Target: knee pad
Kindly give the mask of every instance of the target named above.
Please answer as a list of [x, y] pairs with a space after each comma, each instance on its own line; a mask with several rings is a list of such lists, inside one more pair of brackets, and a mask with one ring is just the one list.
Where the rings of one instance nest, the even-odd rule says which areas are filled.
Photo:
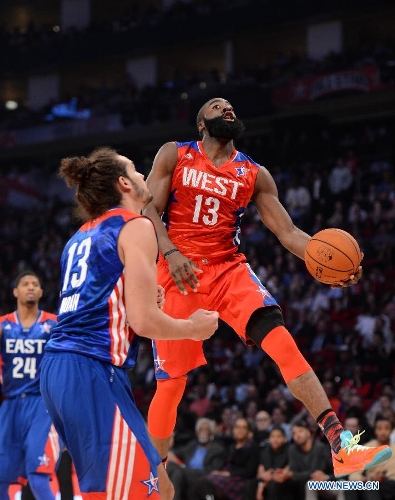
[[268, 333], [278, 326], [284, 326], [284, 322], [282, 314], [279, 308], [275, 306], [268, 307], [263, 307], [256, 310], [251, 316], [247, 324], [246, 331], [246, 336], [251, 340], [259, 347], [261, 347], [262, 342]]
[[290, 332], [283, 326], [277, 326], [266, 335], [261, 344], [261, 348], [273, 359], [278, 366], [286, 383], [290, 382], [293, 379], [307, 372], [312, 370], [312, 369], [299, 350]]
[[184, 393], [187, 380], [187, 375], [178, 378], [162, 380], [157, 380], [157, 388], [154, 396], [151, 402], [148, 414], [148, 429], [150, 434], [156, 438], [163, 439], [170, 437], [174, 429], [177, 416], [177, 408], [181, 400]]

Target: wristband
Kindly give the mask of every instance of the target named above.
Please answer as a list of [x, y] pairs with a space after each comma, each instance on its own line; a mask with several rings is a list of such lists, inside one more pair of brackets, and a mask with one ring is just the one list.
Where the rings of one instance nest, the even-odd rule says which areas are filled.
[[164, 259], [165, 258], [171, 254], [175, 252], [179, 252], [180, 251], [176, 248], [173, 248], [173, 249], [166, 251], [163, 255]]

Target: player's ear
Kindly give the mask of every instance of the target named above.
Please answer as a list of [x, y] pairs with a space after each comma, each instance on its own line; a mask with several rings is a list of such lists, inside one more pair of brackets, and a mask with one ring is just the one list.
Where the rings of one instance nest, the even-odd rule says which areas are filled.
[[119, 176], [118, 181], [118, 187], [121, 191], [122, 192], [126, 192], [130, 191], [131, 187], [129, 180], [126, 176]]
[[13, 294], [15, 298], [18, 298], [18, 291], [16, 287], [13, 289]]
[[200, 137], [203, 137], [205, 126], [203, 119], [201, 119], [198, 124], [198, 132]]

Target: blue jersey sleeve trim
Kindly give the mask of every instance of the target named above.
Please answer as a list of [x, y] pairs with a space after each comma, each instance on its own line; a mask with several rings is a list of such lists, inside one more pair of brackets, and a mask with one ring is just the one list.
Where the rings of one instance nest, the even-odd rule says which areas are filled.
[[232, 161], [233, 162], [240, 162], [247, 161], [253, 164], [258, 167], [262, 166], [256, 162], [250, 157], [244, 153], [238, 151], [235, 157]]
[[185, 146], [189, 146], [189, 147], [198, 151], [199, 150], [197, 144], [197, 142], [195, 141], [184, 142], [180, 142], [176, 141], [176, 144], [178, 148], [185, 147]]

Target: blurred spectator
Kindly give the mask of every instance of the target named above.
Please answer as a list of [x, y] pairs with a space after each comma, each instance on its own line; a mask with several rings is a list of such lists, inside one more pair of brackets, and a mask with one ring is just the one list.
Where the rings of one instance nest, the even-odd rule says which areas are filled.
[[201, 418], [196, 422], [195, 431], [196, 437], [183, 446], [176, 448], [172, 448], [168, 456], [167, 471], [169, 476], [175, 487], [175, 495], [174, 500], [185, 500], [188, 498], [194, 499], [190, 495], [191, 488], [197, 480], [199, 478], [223, 467], [225, 463], [226, 453], [226, 449], [219, 443], [214, 441], [215, 435], [215, 422], [205, 418]]
[[[362, 491], [359, 497], [365, 500], [395, 500], [395, 444], [390, 444], [390, 436], [394, 428], [394, 423], [383, 417], [378, 417], [374, 426], [374, 432], [375, 438], [367, 443], [366, 446], [373, 446], [390, 445], [392, 449], [393, 453], [392, 457], [384, 463], [376, 466], [372, 467], [363, 473], [360, 472], [349, 475], [350, 480], [375, 481], [379, 481], [379, 490], [371, 491]], [[354, 500], [358, 498], [358, 492], [354, 491], [345, 491], [345, 500]]]
[[329, 174], [328, 181], [329, 188], [331, 193], [334, 197], [336, 199], [343, 202], [347, 201], [353, 181], [352, 173], [349, 167], [342, 158], [338, 158], [335, 165], [331, 170]]
[[272, 427], [271, 417], [269, 413], [264, 410], [260, 410], [262, 411], [258, 411], [255, 417], [255, 424], [253, 428], [254, 440], [261, 449], [267, 441]]
[[394, 398], [387, 394], [382, 394], [377, 401], [375, 401], [366, 413], [366, 416], [370, 425], [373, 427], [376, 420], [380, 416], [385, 415], [388, 410], [395, 412], [395, 398]]
[[252, 438], [253, 434], [247, 420], [243, 418], [239, 418], [235, 421], [232, 432], [233, 436], [233, 441], [228, 452], [225, 466], [221, 469], [213, 471], [208, 475], [203, 478], [198, 479], [191, 490], [194, 500], [220, 499], [233, 500], [243, 500], [247, 480], [253, 479], [256, 475], [259, 459], [259, 448]]
[[253, 480], [248, 483], [246, 494], [246, 498], [261, 500], [277, 500], [281, 498], [281, 500], [293, 500], [293, 490], [291, 481], [280, 482], [276, 481], [276, 471], [283, 471], [288, 468], [289, 457], [288, 454], [288, 445], [286, 437], [281, 427], [273, 427], [270, 432], [268, 441], [261, 451], [256, 480]]
[[331, 455], [328, 446], [319, 441], [313, 439], [311, 432], [307, 423], [303, 418], [293, 423], [292, 428], [292, 436], [293, 442], [289, 448], [289, 469], [275, 471], [274, 476], [274, 480], [281, 483], [287, 481], [292, 480], [293, 487], [297, 498], [301, 500], [305, 498], [305, 492], [307, 489], [307, 481], [313, 477], [313, 472], [318, 477], [317, 471], [321, 472], [327, 480], [328, 473], [333, 473], [331, 462]]
[[291, 178], [289, 187], [285, 191], [284, 203], [287, 209], [287, 210], [295, 224], [303, 228], [305, 227], [311, 204], [311, 196], [307, 188], [303, 184], [302, 186], [300, 179], [296, 175]]

